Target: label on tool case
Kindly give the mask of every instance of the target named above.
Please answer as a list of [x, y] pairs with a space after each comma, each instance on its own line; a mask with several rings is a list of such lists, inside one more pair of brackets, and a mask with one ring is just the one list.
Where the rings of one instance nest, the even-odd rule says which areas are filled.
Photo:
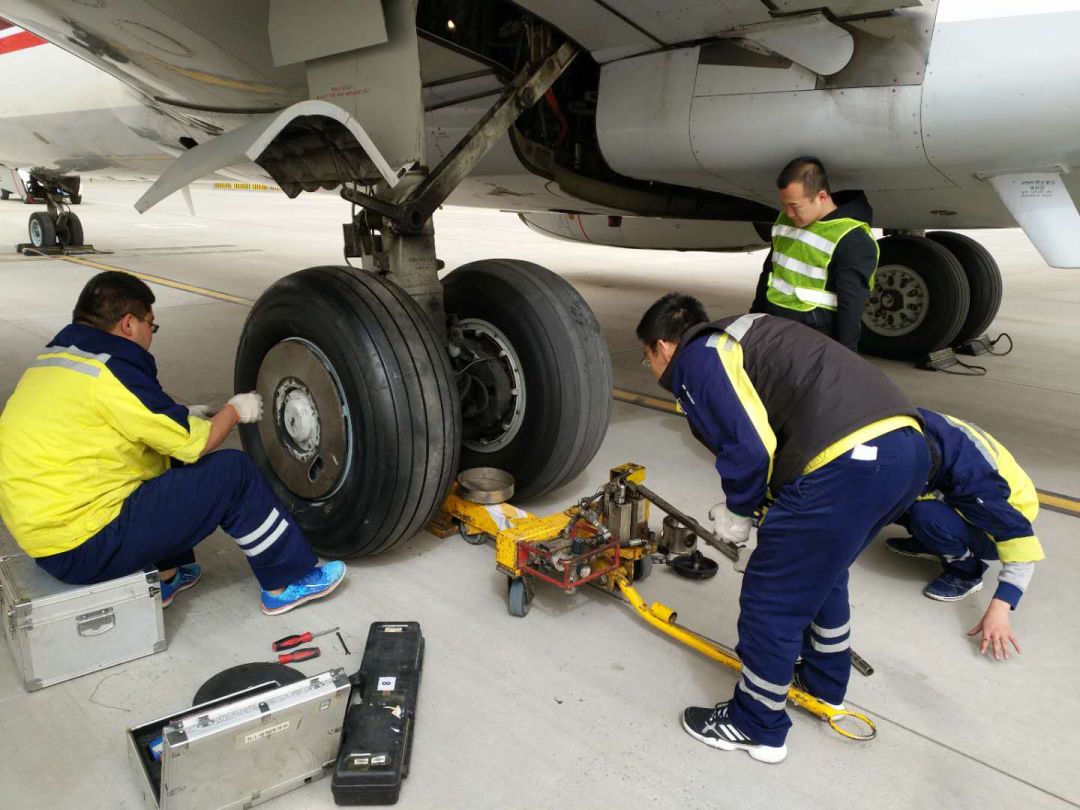
[[284, 721], [279, 723], [249, 734], [245, 735], [243, 739], [244, 744], [250, 744], [262, 740], [279, 733], [286, 731], [290, 726], [290, 721]]
[[390, 676], [383, 676], [378, 679], [377, 691], [392, 692], [396, 686], [396, 677]]

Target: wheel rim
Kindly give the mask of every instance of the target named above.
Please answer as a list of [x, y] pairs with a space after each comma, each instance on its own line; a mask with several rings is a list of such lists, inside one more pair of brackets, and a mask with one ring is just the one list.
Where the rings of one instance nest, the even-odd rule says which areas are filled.
[[38, 217], [33, 217], [29, 223], [29, 231], [32, 244], [36, 247], [41, 247], [43, 243], [43, 230]]
[[285, 486], [296, 495], [309, 500], [330, 498], [347, 479], [352, 460], [354, 440], [349, 420], [348, 408], [340, 380], [328, 358], [312, 343], [300, 338], [289, 338], [275, 345], [263, 358], [257, 378], [257, 388], [270, 412], [259, 423], [259, 435], [270, 467]]
[[526, 387], [521, 361], [511, 342], [502, 331], [489, 322], [479, 319], [465, 319], [459, 323], [463, 334], [479, 342], [496, 357], [511, 382], [511, 402], [509, 407], [501, 414], [496, 427], [487, 431], [480, 437], [463, 440], [464, 446], [473, 451], [485, 453], [496, 452], [510, 443], [517, 435], [524, 420], [526, 404]]
[[875, 284], [862, 314], [862, 322], [864, 326], [877, 334], [888, 337], [898, 337], [906, 335], [918, 328], [926, 318], [930, 304], [929, 290], [921, 275], [904, 265], [885, 265], [876, 271]]

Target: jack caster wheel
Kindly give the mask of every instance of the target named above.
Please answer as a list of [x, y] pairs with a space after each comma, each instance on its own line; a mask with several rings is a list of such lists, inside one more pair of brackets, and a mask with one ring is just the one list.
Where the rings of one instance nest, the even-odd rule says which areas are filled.
[[487, 544], [488, 539], [488, 535], [482, 532], [470, 533], [467, 531], [464, 524], [459, 524], [459, 533], [463, 540], [469, 544], [478, 546]]
[[510, 615], [517, 617], [523, 617], [527, 615], [530, 609], [533, 596], [532, 585], [526, 577], [508, 579], [508, 611]]
[[647, 554], [639, 560], [635, 560], [633, 564], [633, 579], [635, 582], [644, 580], [652, 573], [653, 567], [653, 560], [651, 554]]

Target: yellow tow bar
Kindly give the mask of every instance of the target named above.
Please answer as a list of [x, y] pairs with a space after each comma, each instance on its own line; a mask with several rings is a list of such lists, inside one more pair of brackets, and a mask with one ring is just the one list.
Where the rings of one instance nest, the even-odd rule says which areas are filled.
[[[634, 609], [647, 623], [689, 647], [736, 671], [741, 670], [741, 661], [733, 650], [694, 632], [676, 623], [676, 611], [656, 601], [649, 606], [637, 591], [624, 576], [617, 574], [615, 584]], [[864, 714], [834, 708], [803, 691], [792, 687], [788, 693], [788, 700], [826, 721], [833, 730], [844, 737], [855, 740], [866, 741], [874, 739], [877, 732], [875, 724]], [[862, 735], [842, 728], [838, 722], [848, 717], [853, 718], [866, 726], [870, 730]]]

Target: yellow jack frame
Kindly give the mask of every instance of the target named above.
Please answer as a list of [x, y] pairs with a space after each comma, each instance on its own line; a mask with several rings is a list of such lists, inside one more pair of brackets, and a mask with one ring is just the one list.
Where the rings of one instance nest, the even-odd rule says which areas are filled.
[[[455, 483], [440, 513], [429, 529], [439, 537], [446, 537], [458, 530], [465, 537], [494, 538], [496, 549], [496, 566], [512, 580], [525, 582], [530, 573], [521, 564], [521, 544], [541, 543], [559, 537], [578, 512], [576, 506], [545, 516], [536, 516], [506, 503], [483, 505], [465, 499]], [[656, 551], [655, 539], [637, 545], [619, 549], [617, 565], [614, 553], [603, 552], [598, 557], [611, 566], [611, 570], [588, 584], [622, 596], [645, 622], [679, 642], [735, 671], [740, 671], [743, 665], [734, 650], [678, 624], [675, 610], [659, 602], [647, 603], [633, 585], [635, 565]], [[835, 708], [792, 686], [788, 693], [788, 700], [827, 722], [834, 731], [849, 739], [867, 741], [876, 738], [876, 725], [864, 714]], [[624, 464], [611, 470], [611, 480], [623, 479], [644, 485], [645, 468], [635, 464]], [[851, 718], [865, 725], [869, 731], [860, 735], [839, 725], [846, 718]], [[647, 500], [640, 515], [643, 531], [647, 532], [648, 506]]]

